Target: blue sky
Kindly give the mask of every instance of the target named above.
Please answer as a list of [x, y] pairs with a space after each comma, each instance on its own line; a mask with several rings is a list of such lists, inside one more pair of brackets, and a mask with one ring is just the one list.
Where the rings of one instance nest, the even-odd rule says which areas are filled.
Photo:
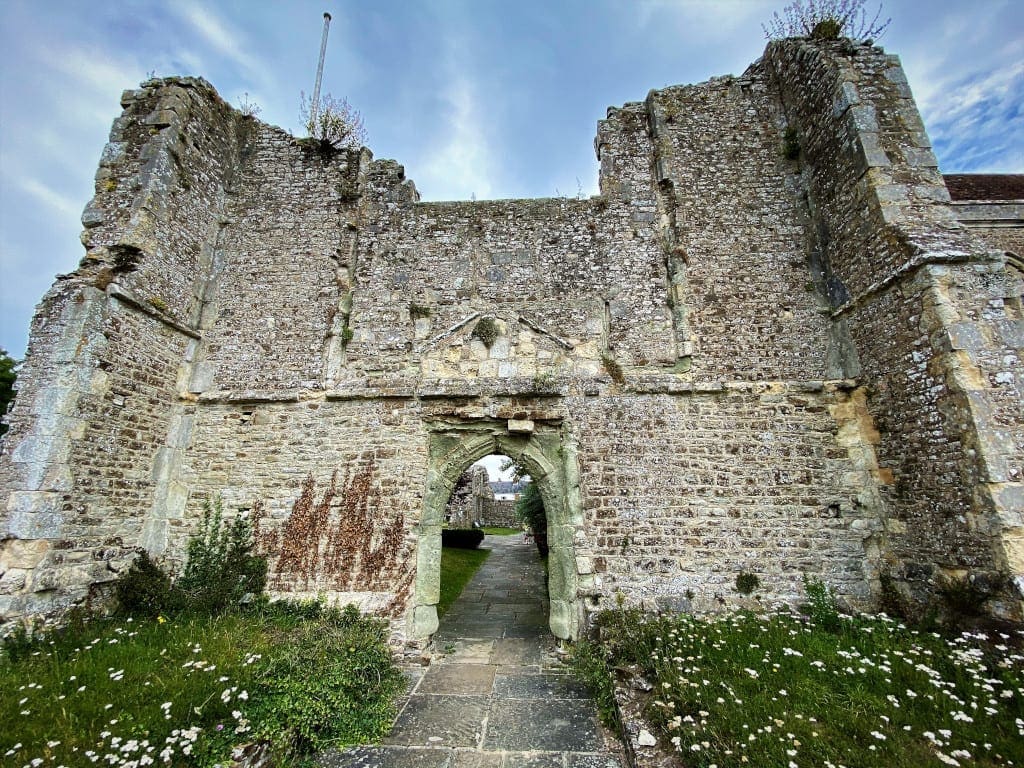
[[[422, 0], [245, 2], [116, 0], [68, 1], [0, 0], [0, 309], [0, 345], [16, 357], [23, 356], [31, 312], [57, 273], [73, 271], [82, 255], [79, 216], [93, 192], [93, 174], [112, 120], [119, 114], [119, 94], [153, 73], [202, 75], [236, 105], [244, 92], [262, 107], [261, 118], [299, 134], [299, 92], [311, 92], [325, 9], [333, 14], [323, 90], [347, 99], [362, 112], [374, 156], [400, 160], [426, 200], [590, 194], [596, 191], [597, 165], [592, 146], [596, 125], [608, 106], [645, 98], [648, 89], [740, 72], [764, 50], [761, 26], [786, 0], [545, 0]], [[901, 56], [944, 172], [1024, 172], [1024, 4], [1016, 0], [889, 0], [883, 11], [894, 18], [881, 43]]]

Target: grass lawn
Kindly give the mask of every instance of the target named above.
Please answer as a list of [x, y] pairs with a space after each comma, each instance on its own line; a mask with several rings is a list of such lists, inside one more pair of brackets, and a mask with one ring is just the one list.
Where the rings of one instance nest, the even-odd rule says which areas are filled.
[[355, 610], [322, 610], [318, 605], [293, 605], [206, 617], [95, 619], [34, 642], [7, 642], [0, 657], [0, 764], [15, 766], [141, 766], [226, 764], [233, 746], [263, 739], [270, 742], [281, 766], [299, 765], [306, 756], [328, 747], [381, 739], [391, 724], [394, 697], [403, 687], [403, 678], [391, 659], [384, 622], [359, 617]]
[[490, 554], [490, 550], [484, 549], [466, 549], [450, 547], [443, 547], [441, 559], [440, 598], [437, 608], [438, 617], [443, 616], [451, 605], [462, 592], [466, 585]]
[[886, 616], [858, 616], [736, 613], [706, 619], [686, 615], [645, 617], [637, 612], [619, 610], [602, 613], [603, 645], [579, 642], [573, 658], [576, 669], [601, 695], [603, 713], [611, 715], [611, 669], [626, 669], [654, 685], [644, 702], [644, 713], [664, 748], [679, 754], [682, 766], [793, 766], [916, 768], [931, 766], [999, 766], [1024, 764], [1024, 659], [1021, 634], [967, 633], [947, 637], [912, 629]]
[[521, 534], [523, 533], [522, 529], [516, 528], [503, 527], [497, 526], [499, 527], [483, 527], [483, 531], [488, 535], [505, 536]]

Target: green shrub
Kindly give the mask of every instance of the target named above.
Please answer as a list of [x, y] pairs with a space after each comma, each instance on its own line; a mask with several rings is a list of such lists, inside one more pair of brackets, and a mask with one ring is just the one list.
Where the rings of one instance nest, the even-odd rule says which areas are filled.
[[158, 296], [152, 296], [148, 298], [148, 303], [157, 310], [163, 313], [168, 313], [169, 309], [168, 305], [165, 300]]
[[625, 376], [620, 364], [610, 354], [604, 353], [601, 357], [603, 366], [613, 381], [620, 384], [625, 382]]
[[748, 572], [742, 572], [736, 576], [735, 583], [735, 588], [738, 593], [745, 595], [750, 595], [760, 587], [760, 580], [756, 575]]
[[801, 151], [798, 131], [792, 127], [787, 127], [783, 134], [783, 146], [782, 153], [785, 158], [789, 160], [795, 160], [799, 158]]
[[115, 583], [114, 587], [122, 612], [132, 616], [151, 617], [164, 613], [171, 614], [185, 610], [206, 615], [215, 615], [241, 603], [246, 596], [255, 597], [261, 595], [265, 587], [267, 566], [265, 559], [253, 554], [254, 544], [251, 523], [241, 515], [227, 524], [223, 521], [221, 500], [218, 496], [214, 501], [205, 503], [203, 518], [198, 530], [188, 541], [185, 569], [175, 582], [144, 551], [127, 571]]
[[269, 742], [277, 759], [312, 754], [329, 746], [380, 741], [389, 729], [394, 715], [394, 698], [404, 687], [404, 677], [393, 663], [386, 641], [386, 622], [362, 617], [351, 604], [342, 609], [327, 609], [320, 621], [304, 623], [287, 638], [271, 659], [260, 671], [251, 694], [257, 705], [250, 719], [259, 723], [254, 737]]
[[239, 516], [226, 525], [223, 520], [220, 496], [204, 504], [203, 518], [198, 530], [188, 543], [186, 564], [182, 575], [175, 585], [188, 603], [188, 608], [207, 613], [217, 613], [232, 605], [238, 605], [246, 595], [260, 595], [265, 587], [267, 566], [266, 559], [253, 554], [254, 543], [251, 524], [246, 517]]
[[414, 302], [411, 302], [409, 306], [409, 315], [412, 320], [423, 319], [431, 317], [432, 311], [430, 306], [426, 305], [421, 305]]
[[830, 631], [834, 631], [840, 627], [840, 612], [833, 593], [829, 587], [820, 579], [816, 577], [809, 577], [805, 574], [803, 578], [804, 589], [808, 600], [803, 607], [811, 619], [819, 626]]
[[515, 504], [515, 514], [518, 520], [528, 526], [533, 533], [538, 550], [543, 557], [547, 554], [547, 520], [542, 498], [536, 484], [532, 482], [525, 486]]
[[181, 593], [173, 588], [171, 578], [158, 566], [154, 563], [147, 552], [143, 550], [127, 571], [115, 582], [115, 593], [122, 611], [132, 616], [141, 617], [155, 617], [164, 613], [174, 613], [182, 607]]
[[484, 531], [479, 529], [454, 529], [442, 529], [442, 546], [467, 549], [474, 549], [478, 547], [484, 539], [485, 535]]
[[816, 23], [811, 30], [810, 37], [817, 40], [833, 40], [839, 37], [844, 25], [842, 20], [834, 18], [826, 18]]
[[770, 22], [761, 26], [767, 39], [776, 40], [791, 37], [809, 37], [816, 40], [833, 40], [841, 36], [857, 41], [877, 40], [884, 32], [890, 23], [890, 19], [881, 20], [881, 3], [872, 17], [864, 6], [867, 0], [794, 0], [780, 13], [775, 11]]

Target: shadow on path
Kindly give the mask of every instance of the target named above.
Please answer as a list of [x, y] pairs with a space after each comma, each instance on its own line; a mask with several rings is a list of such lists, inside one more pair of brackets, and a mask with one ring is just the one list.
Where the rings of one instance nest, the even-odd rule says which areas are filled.
[[320, 765], [341, 768], [622, 768], [620, 745], [599, 726], [594, 705], [584, 688], [561, 665], [555, 640], [547, 628], [548, 605], [543, 566], [534, 547], [519, 536], [488, 536], [483, 544], [493, 551], [442, 620], [433, 640], [433, 655], [429, 666], [406, 669], [410, 687], [391, 732], [381, 747], [359, 747], [324, 755]]

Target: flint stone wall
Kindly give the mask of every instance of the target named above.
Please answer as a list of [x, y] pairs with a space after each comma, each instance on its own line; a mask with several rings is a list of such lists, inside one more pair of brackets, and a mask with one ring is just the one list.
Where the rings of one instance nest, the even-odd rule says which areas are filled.
[[[552, 632], [575, 637], [592, 611], [624, 599], [649, 607], [714, 610], [740, 601], [731, 586], [741, 571], [759, 575], [763, 603], [798, 601], [803, 574], [822, 578], [853, 606], [871, 607], [886, 589], [910, 605], [939, 600], [944, 585], [967, 582], [988, 611], [1019, 619], [1024, 554], [1022, 508], [1021, 319], [1005, 257], [957, 223], [898, 60], [871, 46], [791, 40], [773, 44], [741, 77], [668, 88], [609, 112], [596, 131], [601, 195], [597, 198], [424, 203], [399, 164], [362, 151], [325, 152], [231, 110], [203, 80], [159, 79], [125, 95], [97, 176], [97, 194], [83, 216], [86, 255], [78, 271], [59, 280], [39, 308], [0, 467], [4, 536], [0, 560], [0, 610], [7, 619], [55, 612], [104, 588], [142, 546], [176, 568], [205, 503], [219, 494], [228, 513], [253, 515], [275, 595], [324, 595], [392, 618], [395, 642], [425, 638], [436, 626], [439, 498], [472, 461], [496, 450], [532, 462], [552, 515]], [[800, 154], [782, 151], [796, 136]]]

